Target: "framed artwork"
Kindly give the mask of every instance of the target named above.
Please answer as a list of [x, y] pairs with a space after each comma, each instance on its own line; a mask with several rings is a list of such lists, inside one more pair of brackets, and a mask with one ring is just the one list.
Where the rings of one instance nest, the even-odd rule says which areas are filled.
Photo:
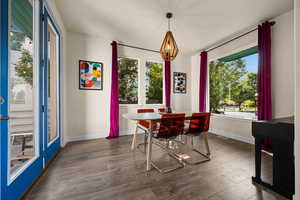
[[79, 89], [82, 90], [103, 90], [103, 64], [104, 63], [91, 61], [79, 60]]
[[185, 94], [186, 92], [186, 80], [187, 82], [186, 77], [187, 79], [186, 73], [178, 72], [173, 72], [173, 92], [176, 93], [180, 93]]

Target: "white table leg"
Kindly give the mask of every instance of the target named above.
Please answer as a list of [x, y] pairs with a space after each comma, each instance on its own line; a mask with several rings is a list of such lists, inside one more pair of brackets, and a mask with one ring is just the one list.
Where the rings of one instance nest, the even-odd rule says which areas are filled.
[[147, 165], [146, 170], [149, 171], [151, 170], [151, 163], [152, 147], [152, 122], [150, 119], [149, 126], [148, 140], [147, 147], [147, 155], [146, 157], [147, 161]]
[[131, 150], [134, 150], [135, 149], [136, 141], [136, 137], [138, 129], [138, 123], [137, 121], [135, 131], [133, 137], [131, 148]]

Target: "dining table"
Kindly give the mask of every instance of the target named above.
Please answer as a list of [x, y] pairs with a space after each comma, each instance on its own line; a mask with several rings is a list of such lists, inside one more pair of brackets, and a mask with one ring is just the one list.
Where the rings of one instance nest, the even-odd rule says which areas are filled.
[[[190, 120], [192, 116], [192, 112], [184, 112], [174, 111], [171, 113], [154, 113], [156, 112], [150, 113], [127, 113], [122, 115], [125, 119], [137, 122], [141, 120], [148, 121], [149, 123], [149, 127], [153, 127], [152, 126], [153, 124], [158, 122], [162, 119], [162, 115], [165, 114], [173, 114], [184, 113], [185, 115], [185, 120]], [[148, 130], [148, 134], [146, 152], [146, 170], [148, 171], [152, 170], [151, 169], [152, 160], [151, 162], [152, 153], [152, 148], [153, 130], [150, 128]]]

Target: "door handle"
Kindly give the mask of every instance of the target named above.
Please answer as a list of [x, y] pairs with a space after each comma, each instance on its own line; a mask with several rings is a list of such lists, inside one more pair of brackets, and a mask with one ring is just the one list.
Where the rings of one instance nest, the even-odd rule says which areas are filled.
[[5, 101], [3, 97], [1, 95], [0, 97], [0, 105], [5, 103]]
[[4, 116], [0, 115], [0, 121], [9, 120], [11, 118], [8, 116]]

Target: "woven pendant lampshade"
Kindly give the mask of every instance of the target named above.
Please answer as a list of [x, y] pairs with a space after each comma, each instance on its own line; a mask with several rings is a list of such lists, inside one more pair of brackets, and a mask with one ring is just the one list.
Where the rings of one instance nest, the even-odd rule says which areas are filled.
[[[162, 57], [165, 61], [170, 61], [174, 60], [177, 55], [179, 51], [179, 50], [177, 46], [176, 42], [171, 31], [170, 30], [170, 22], [169, 25], [169, 30], [166, 34], [160, 49], [160, 53]], [[166, 16], [168, 19], [168, 20], [172, 17], [172, 13], [167, 13]]]

